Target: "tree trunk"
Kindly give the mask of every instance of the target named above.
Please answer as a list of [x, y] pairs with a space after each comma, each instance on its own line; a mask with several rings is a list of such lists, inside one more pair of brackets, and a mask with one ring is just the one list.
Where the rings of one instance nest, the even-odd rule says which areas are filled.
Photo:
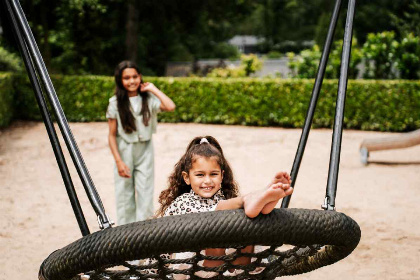
[[137, 41], [138, 23], [139, 18], [138, 13], [136, 6], [136, 1], [132, 0], [130, 0], [127, 5], [128, 9], [127, 13], [126, 32], [126, 58], [133, 61], [136, 61], [137, 57], [137, 53], [138, 45]]

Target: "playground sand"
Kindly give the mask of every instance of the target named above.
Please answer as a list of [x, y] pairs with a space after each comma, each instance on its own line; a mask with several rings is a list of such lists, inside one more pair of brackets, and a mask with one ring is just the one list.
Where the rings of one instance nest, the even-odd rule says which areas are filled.
[[[420, 211], [420, 146], [405, 149], [375, 152], [371, 154], [369, 166], [363, 166], [360, 161], [358, 148], [363, 139], [385, 137], [399, 134], [372, 132], [350, 131], [345, 130], [343, 136], [341, 159], [336, 205], [338, 211], [343, 212], [359, 223], [362, 231], [361, 243], [352, 254], [340, 262], [297, 277], [299, 279], [382, 279], [420, 279], [420, 226], [417, 221]], [[81, 237], [77, 223], [75, 219], [43, 124], [36, 122], [16, 122], [0, 133], [0, 279], [36, 279], [40, 264], [49, 254]], [[300, 129], [265, 128], [190, 124], [160, 124], [154, 139], [156, 164], [155, 189], [155, 208], [159, 193], [165, 187], [168, 175], [192, 138], [199, 135], [213, 135], [220, 141], [243, 193], [265, 186], [278, 170], [290, 171], [300, 136]], [[319, 209], [324, 200], [331, 142], [331, 130], [311, 130], [290, 207], [297, 208]], [[113, 160], [107, 144], [107, 123], [71, 123], [72, 130], [106, 210], [111, 218], [115, 218], [113, 175]], [[70, 158], [66, 152], [68, 164], [91, 232], [98, 231], [96, 217], [85, 195]]]

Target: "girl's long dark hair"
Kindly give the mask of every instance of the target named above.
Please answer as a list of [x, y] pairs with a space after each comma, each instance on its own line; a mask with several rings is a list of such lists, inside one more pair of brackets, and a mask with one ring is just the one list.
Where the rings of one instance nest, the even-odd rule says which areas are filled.
[[[190, 170], [197, 156], [207, 157], [205, 158], [215, 157], [223, 173], [223, 179], [221, 185], [222, 192], [226, 199], [229, 199], [238, 196], [238, 184], [234, 179], [232, 170], [229, 164], [225, 158], [221, 146], [215, 138], [211, 136], [206, 136], [202, 137], [197, 137], [192, 140], [188, 146], [186, 152], [175, 165], [175, 169], [168, 179], [168, 188], [160, 193], [159, 199], [160, 207], [156, 213], [156, 217], [163, 216], [166, 210], [175, 199], [179, 196], [190, 191], [192, 186], [186, 184], [183, 178], [182, 173], [183, 171], [189, 173]], [[206, 138], [209, 143], [204, 143], [200, 144], [201, 138]]]
[[[135, 118], [132, 113], [130, 109], [130, 105], [129, 98], [128, 94], [122, 83], [122, 75], [123, 71], [127, 68], [134, 68], [140, 76], [141, 73], [138, 67], [134, 62], [130, 61], [121, 61], [115, 69], [114, 75], [116, 86], [115, 90], [115, 94], [117, 98], [117, 102], [118, 110], [121, 120], [122, 125], [125, 132], [130, 133], [136, 130]], [[141, 114], [143, 118], [143, 122], [145, 126], [148, 126], [151, 114], [149, 109], [148, 102], [147, 98], [148, 94], [147, 92], [141, 92], [139, 86], [138, 93], [142, 99], [142, 105]], [[142, 77], [141, 79], [141, 85], [143, 82]]]

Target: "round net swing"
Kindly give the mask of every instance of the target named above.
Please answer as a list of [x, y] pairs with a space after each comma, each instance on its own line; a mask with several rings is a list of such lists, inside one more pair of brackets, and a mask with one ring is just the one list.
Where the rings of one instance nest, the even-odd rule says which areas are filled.
[[[358, 244], [360, 237], [360, 230], [356, 222], [344, 214], [333, 211], [298, 209], [276, 209], [268, 215], [261, 215], [254, 219], [247, 218], [242, 210], [229, 210], [173, 216], [139, 222], [107, 229], [86, 236], [63, 248], [52, 253], [43, 263], [40, 270], [40, 279], [69, 279], [84, 271], [86, 279], [188, 279], [181, 276], [188, 276], [192, 279], [273, 279], [279, 276], [301, 274], [338, 261], [350, 254]], [[204, 248], [233, 248], [225, 256], [213, 257], [204, 255]], [[192, 252], [191, 257], [183, 259], [175, 258], [165, 259], [160, 254], [182, 252]], [[225, 264], [215, 267], [205, 267], [200, 263], [205, 259], [214, 259], [223, 260]], [[248, 253], [241, 253], [239, 249], [249, 245], [263, 245], [260, 252]], [[251, 264], [234, 266], [233, 261], [243, 256], [252, 258]], [[154, 259], [147, 264], [141, 265], [132, 265], [126, 260], [139, 260], [150, 257]], [[282, 248], [283, 244], [294, 245]], [[229, 271], [235, 270], [234, 274]]]
[[[165, 217], [114, 227], [106, 214], [77, 146], [21, 7], [17, 0], [4, 0], [8, 13], [53, 148], [67, 192], [83, 237], [61, 249], [55, 251], [46, 258], [40, 267], [39, 280], [98, 279], [274, 279], [280, 276], [300, 274], [337, 262], [350, 254], [359, 243], [361, 232], [357, 223], [346, 215], [335, 211], [335, 198], [336, 194], [348, 69], [350, 53], [355, 0], [349, 0], [343, 50], [327, 188], [323, 210], [287, 209], [291, 197], [283, 198], [282, 209], [275, 209], [269, 214], [250, 219], [245, 215], [243, 210], [227, 210]], [[341, 0], [336, 0], [308, 111], [291, 174], [293, 188], [298, 173], [313, 117], [341, 5]], [[101, 231], [90, 233], [83, 215], [48, 109], [44, 95], [47, 97], [62, 132], [63, 137], [93, 208], [97, 215]], [[224, 256], [212, 256], [205, 253], [207, 248], [226, 248]], [[221, 265], [209, 266], [202, 265], [205, 260], [218, 260]], [[239, 265], [238, 260], [245, 258], [251, 261]], [[253, 246], [253, 250], [245, 250], [248, 246]]]

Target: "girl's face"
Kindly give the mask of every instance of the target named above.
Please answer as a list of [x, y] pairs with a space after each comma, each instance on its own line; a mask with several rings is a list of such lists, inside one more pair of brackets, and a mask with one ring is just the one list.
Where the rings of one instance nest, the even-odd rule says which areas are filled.
[[220, 167], [215, 157], [206, 158], [206, 157], [198, 156], [193, 163], [191, 168], [189, 172], [182, 172], [184, 180], [186, 184], [191, 185], [192, 190], [201, 197], [206, 198], [211, 198], [216, 192], [220, 190], [223, 177], [223, 172]]
[[122, 83], [124, 87], [127, 91], [129, 93], [136, 93], [137, 95], [137, 91], [140, 86], [141, 80], [141, 76], [137, 71], [136, 69], [132, 68], [127, 68], [123, 70], [122, 75]]

